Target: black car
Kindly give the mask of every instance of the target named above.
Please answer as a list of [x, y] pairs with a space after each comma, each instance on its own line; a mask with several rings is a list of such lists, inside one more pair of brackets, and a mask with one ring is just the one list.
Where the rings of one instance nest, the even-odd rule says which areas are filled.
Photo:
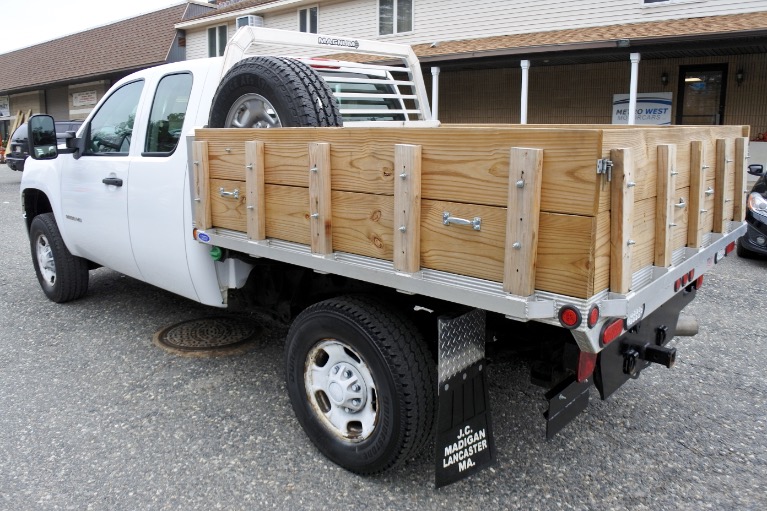
[[[28, 136], [27, 123], [23, 123], [12, 135], [10, 139], [10, 150], [6, 157], [6, 163], [11, 170], [23, 171], [25, 161], [28, 155], [27, 150], [27, 142]], [[83, 121], [55, 121], [56, 132], [62, 134], [68, 131], [76, 131], [81, 125]], [[59, 137], [58, 144], [61, 148], [65, 143], [65, 139]]]
[[749, 173], [760, 177], [753, 187], [747, 198], [746, 220], [747, 224], [747, 233], [738, 240], [737, 249], [737, 254], [741, 257], [748, 257], [759, 254], [767, 257], [767, 174], [765, 174], [762, 165], [749, 165]]

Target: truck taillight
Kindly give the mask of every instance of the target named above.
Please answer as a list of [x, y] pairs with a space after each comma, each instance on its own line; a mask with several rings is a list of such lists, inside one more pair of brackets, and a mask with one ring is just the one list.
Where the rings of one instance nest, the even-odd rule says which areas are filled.
[[570, 305], [566, 305], [560, 309], [558, 316], [560, 322], [565, 328], [572, 329], [578, 328], [582, 322], [582, 317], [580, 311], [575, 307]]
[[676, 292], [680, 290], [681, 288], [685, 287], [689, 284], [695, 282], [695, 269], [691, 270], [680, 278], [675, 281], [674, 286], [674, 291]]
[[593, 328], [599, 320], [600, 316], [600, 311], [598, 305], [593, 305], [589, 311], [587, 318], [587, 325], [589, 329]]
[[736, 246], [736, 242], [730, 242], [725, 249], [725, 255], [729, 255], [734, 250]]
[[598, 355], [595, 353], [589, 353], [581, 351], [578, 356], [578, 362], [576, 378], [577, 382], [582, 382], [592, 375], [594, 371]]
[[624, 320], [619, 318], [608, 323], [604, 326], [600, 336], [600, 345], [604, 347], [619, 337], [623, 332]]

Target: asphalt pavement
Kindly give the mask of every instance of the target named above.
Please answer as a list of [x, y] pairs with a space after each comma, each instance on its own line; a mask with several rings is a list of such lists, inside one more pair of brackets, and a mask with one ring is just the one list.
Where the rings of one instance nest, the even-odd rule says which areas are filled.
[[217, 358], [181, 358], [160, 349], [151, 342], [154, 332], [180, 321], [207, 316], [217, 312], [107, 269], [92, 271], [88, 295], [79, 301], [59, 306], [47, 300], [40, 290], [33, 269], [19, 201], [20, 174], [0, 165], [0, 438], [0, 510], [175, 510], [324, 509], [333, 510], [392, 509], [492, 509], [761, 510], [767, 508], [767, 388], [764, 366], [767, 360], [767, 260], [745, 260], [732, 255], [706, 275], [703, 289], [686, 311], [699, 318], [701, 331], [696, 337], [675, 339], [678, 355], [675, 368], [652, 367], [603, 403], [593, 389], [588, 410], [551, 441], [546, 441], [542, 413], [546, 407], [542, 390], [530, 384], [527, 363], [514, 358], [489, 366], [497, 460], [495, 466], [470, 479], [435, 491], [433, 461], [427, 452], [387, 475], [365, 478], [347, 472], [323, 458], [306, 437], [293, 416], [282, 376], [285, 327], [259, 316], [265, 331], [255, 349], [243, 355]]

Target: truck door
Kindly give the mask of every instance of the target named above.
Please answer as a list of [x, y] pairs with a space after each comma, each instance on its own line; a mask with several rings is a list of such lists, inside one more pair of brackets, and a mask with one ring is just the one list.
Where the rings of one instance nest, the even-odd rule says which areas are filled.
[[73, 253], [130, 276], [141, 278], [132, 250], [128, 222], [128, 187], [133, 127], [144, 84], [143, 79], [125, 84], [113, 92], [101, 105], [84, 130], [86, 147], [80, 159], [69, 158], [63, 166], [61, 180], [62, 229], [68, 246]]
[[131, 236], [135, 258], [142, 275], [147, 282], [186, 297], [198, 300], [190, 273], [187, 252], [187, 238], [191, 238], [191, 229], [185, 229], [185, 211], [191, 216], [191, 208], [188, 197], [187, 166], [186, 146], [181, 139], [185, 123], [190, 125], [194, 122], [193, 115], [187, 116], [193, 85], [199, 89], [203, 84], [196, 83], [191, 71], [169, 73], [159, 78], [150, 105], [144, 105], [142, 118], [148, 119], [141, 147], [137, 147], [141, 154], [132, 162], [128, 213]]

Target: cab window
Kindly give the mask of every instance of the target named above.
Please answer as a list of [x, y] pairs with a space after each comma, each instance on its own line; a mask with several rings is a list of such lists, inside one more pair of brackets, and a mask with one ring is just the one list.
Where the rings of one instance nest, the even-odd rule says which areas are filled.
[[142, 80], [126, 84], [113, 93], [102, 105], [99, 110], [91, 120], [88, 131], [85, 154], [90, 155], [127, 155], [130, 148], [133, 126], [138, 105], [144, 83]]
[[188, 73], [182, 73], [165, 76], [161, 80], [156, 91], [152, 106], [148, 126], [143, 156], [163, 156], [172, 154], [178, 144], [181, 135], [192, 86], [192, 75]]

